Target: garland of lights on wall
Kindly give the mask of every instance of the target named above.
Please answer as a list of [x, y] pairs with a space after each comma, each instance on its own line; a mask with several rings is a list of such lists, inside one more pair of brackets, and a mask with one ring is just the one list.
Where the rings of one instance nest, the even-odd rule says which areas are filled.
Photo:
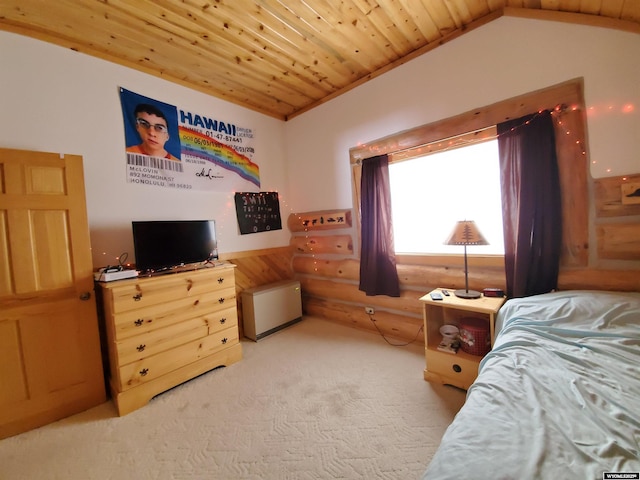
[[[562, 115], [568, 111], [575, 111], [580, 109], [575, 105], [570, 107], [564, 104], [560, 104], [551, 110], [551, 114], [554, 119], [557, 126], [566, 136], [577, 135], [562, 121]], [[313, 246], [309, 242], [309, 225], [305, 223], [302, 214], [296, 214], [286, 200], [280, 196], [280, 200], [285, 208], [289, 210], [290, 214], [295, 214], [303, 227], [303, 235], [307, 241], [308, 248], [313, 260], [314, 266], [314, 271], [318, 272], [316, 255], [313, 250]], [[448, 145], [444, 145], [442, 141], [436, 142], [431, 142], [430, 144], [412, 148], [429, 147], [435, 147], [437, 151], [442, 151], [499, 137], [497, 134], [490, 137], [479, 139], [475, 142], [471, 141], [467, 141], [463, 144], [455, 141], [455, 139], [450, 140]], [[228, 217], [232, 211], [235, 213], [235, 204], [234, 200], [235, 192], [233, 192], [222, 213], [222, 220]], [[583, 157], [587, 155], [584, 139], [577, 137], [574, 141]], [[537, 115], [542, 114], [545, 110], [539, 110], [532, 119], [525, 121], [521, 124], [513, 127], [509, 130], [512, 132], [529, 124]], [[130, 263], [124, 263], [127, 258], [127, 252], [115, 257], [119, 265], [131, 267]], [[634, 111], [634, 105], [627, 104], [622, 107], [622, 113], [630, 113]], [[224, 221], [219, 221], [221, 236], [224, 236]], [[588, 112], [590, 115], [595, 113], [595, 107], [589, 107]], [[108, 256], [107, 252], [103, 252], [104, 259]], [[609, 106], [607, 110], [613, 110], [614, 106]], [[358, 160], [355, 165], [360, 165], [362, 161]], [[591, 163], [595, 164], [597, 160], [593, 160]], [[427, 154], [432, 150], [428, 150], [425, 154]]]

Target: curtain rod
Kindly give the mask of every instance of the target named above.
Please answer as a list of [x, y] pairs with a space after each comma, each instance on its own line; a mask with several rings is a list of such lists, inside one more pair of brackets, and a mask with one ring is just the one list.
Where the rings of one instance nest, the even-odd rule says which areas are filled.
[[[457, 138], [474, 135], [481, 132], [496, 128], [498, 125], [492, 125], [461, 134], [455, 135], [441, 139], [397, 150], [386, 153], [390, 156], [399, 155], [405, 152], [430, 146], [439, 143], [448, 141]], [[571, 107], [564, 103], [560, 103], [553, 108], [549, 108], [537, 111], [540, 113], [544, 110], [548, 110], [553, 114], [564, 114], [568, 110], [576, 110], [580, 108], [575, 106]], [[488, 141], [499, 137], [496, 132], [496, 134], [489, 137], [484, 137], [478, 141]], [[359, 158], [351, 165], [354, 166], [359, 165], [370, 156], [365, 158]], [[461, 145], [452, 145], [450, 148], [459, 148]], [[449, 148], [442, 148], [437, 151], [447, 151]], [[476, 142], [470, 141], [466, 144], [471, 144]]]
[[[453, 139], [461, 139], [464, 137], [476, 135], [476, 134], [493, 129], [496, 129], [496, 125], [492, 126], [486, 127], [461, 134], [456, 135], [437, 140], [414, 146], [395, 151], [389, 153], [389, 155], [396, 155], [413, 150], [430, 146], [435, 144], [442, 143], [449, 141]], [[489, 137], [482, 137], [481, 140], [483, 141], [491, 139], [497, 137], [497, 135], [493, 135]]]
[[[389, 156], [399, 155], [409, 151], [426, 147], [439, 143], [450, 141], [452, 139], [475, 135], [482, 132], [496, 128], [495, 124], [494, 126], [485, 127], [464, 133], [424, 143], [385, 153]], [[372, 155], [368, 157], [356, 159], [352, 166], [359, 166], [364, 160], [385, 154], [381, 153], [376, 155]], [[497, 134], [490, 137], [483, 137], [480, 141], [487, 141], [497, 137]], [[467, 143], [473, 143], [472, 141]]]

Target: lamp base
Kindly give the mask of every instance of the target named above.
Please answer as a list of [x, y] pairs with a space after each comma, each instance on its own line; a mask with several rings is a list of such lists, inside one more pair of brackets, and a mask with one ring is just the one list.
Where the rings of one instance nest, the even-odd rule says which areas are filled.
[[481, 293], [477, 291], [473, 290], [468, 290], [460, 289], [462, 290], [458, 290], [454, 291], [454, 293], [457, 297], [467, 299], [476, 299], [481, 297]]

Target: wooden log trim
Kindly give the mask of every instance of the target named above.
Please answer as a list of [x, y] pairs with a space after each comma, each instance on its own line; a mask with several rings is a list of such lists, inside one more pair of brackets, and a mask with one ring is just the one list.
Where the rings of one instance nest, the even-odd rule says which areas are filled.
[[353, 254], [353, 243], [351, 235], [314, 236], [305, 235], [307, 236], [293, 236], [290, 240], [290, 244], [298, 254], [336, 254], [349, 255]]
[[623, 204], [622, 197], [622, 186], [625, 184], [640, 183], [640, 174], [601, 178], [594, 181], [594, 194], [596, 209], [596, 217], [616, 217], [640, 215], [640, 204]]
[[516, 7], [503, 7], [503, 15], [508, 16], [540, 20], [560, 22], [605, 28], [615, 29], [635, 33], [640, 33], [640, 26], [635, 22], [619, 19], [593, 15], [586, 13], [563, 12], [558, 11]]
[[[464, 287], [463, 259], [457, 263], [442, 265], [426, 265], [398, 264], [397, 269], [399, 282], [402, 289], [411, 289], [415, 287], [425, 290], [423, 294], [438, 286], [453, 289]], [[293, 268], [296, 274], [311, 275], [322, 277], [355, 282], [359, 282], [359, 275], [360, 265], [358, 259], [321, 259], [299, 256], [294, 256], [293, 261]], [[475, 266], [469, 262], [469, 288], [480, 290], [487, 287], [506, 289], [506, 282], [503, 267]]]
[[425, 290], [402, 289], [400, 297], [391, 297], [382, 295], [374, 296], [366, 296], [366, 294], [358, 289], [358, 284], [321, 279], [309, 277], [299, 277], [303, 293], [308, 296], [312, 297], [330, 299], [341, 302], [359, 305], [370, 305], [390, 311], [394, 311], [410, 315], [421, 315], [422, 311], [422, 305], [419, 300], [426, 292]]
[[608, 269], [565, 269], [560, 271], [558, 282], [558, 288], [561, 290], [594, 290], [617, 291], [631, 291], [640, 292], [640, 268], [626, 270]]
[[[356, 207], [360, 202], [360, 192], [361, 164], [363, 159], [384, 153], [391, 154], [398, 151], [419, 147], [441, 139], [454, 137], [463, 133], [482, 130], [502, 122], [544, 109], [553, 109], [559, 105], [569, 107], [556, 114], [575, 132], [570, 141], [562, 135], [558, 135], [557, 151], [561, 178], [563, 222], [563, 240], [561, 262], [562, 267], [588, 266], [589, 257], [589, 236], [588, 213], [588, 186], [590, 179], [588, 175], [588, 162], [585, 135], [586, 116], [584, 109], [584, 81], [581, 77], [562, 83], [501, 101], [463, 113], [459, 115], [396, 133], [350, 149], [350, 161], [352, 168], [353, 202]], [[357, 234], [361, 231], [358, 217]], [[556, 125], [556, 131], [561, 130], [560, 125]]]
[[[396, 265], [413, 265], [436, 266], [445, 266], [455, 268], [461, 268], [464, 264], [464, 257], [461, 255], [432, 255], [410, 254], [400, 254], [396, 256]], [[469, 268], [492, 268], [504, 270], [504, 257], [501, 255], [480, 255], [468, 254], [468, 264]], [[309, 238], [307, 237], [299, 237], [302, 238]]]
[[374, 314], [375, 325], [365, 312], [363, 307], [345, 304], [326, 299], [303, 297], [303, 310], [305, 314], [319, 316], [330, 321], [379, 335], [382, 333], [387, 340], [391, 339], [406, 343], [424, 344], [423, 321], [422, 316], [414, 317], [378, 310]]
[[[559, 274], [558, 285], [560, 290], [579, 289], [609, 290], [618, 291], [640, 291], [640, 268], [630, 269], [562, 268]], [[451, 273], [450, 269], [443, 267], [430, 267], [408, 266], [406, 270], [399, 264], [398, 269], [401, 288], [410, 288], [417, 293], [423, 285], [423, 294], [438, 286], [448, 286], [453, 289], [462, 287], [459, 273]], [[313, 274], [325, 278], [331, 278], [348, 281], [358, 282], [359, 276], [359, 264], [357, 260], [323, 260], [315, 261], [309, 258], [301, 257], [294, 257], [293, 264], [297, 276]], [[477, 289], [484, 288], [492, 284], [479, 282], [476, 287], [476, 281], [470, 281], [470, 287]], [[504, 288], [504, 284], [499, 282], [498, 278], [504, 283], [504, 276], [496, 273], [496, 282], [497, 288]], [[457, 281], [447, 282], [445, 275], [453, 275]], [[366, 302], [375, 303], [375, 297], [365, 297]], [[348, 300], [351, 301], [360, 301], [363, 297], [359, 295]]]
[[[442, 287], [450, 289], [455, 289], [464, 288], [465, 284], [465, 280], [464, 269], [462, 265], [458, 268], [452, 268], [445, 266], [426, 266], [398, 265], [397, 269], [399, 281], [402, 289], [411, 285], [423, 287], [426, 293], [436, 287]], [[486, 268], [475, 268], [469, 267], [468, 279], [469, 281], [469, 288], [481, 291], [486, 287], [506, 289], [506, 283], [504, 269]]]
[[281, 247], [277, 247], [264, 249], [250, 250], [245, 251], [233, 252], [220, 253], [219, 256], [220, 260], [229, 261], [233, 259], [245, 258], [252, 257], [270, 255], [274, 255], [292, 253], [293, 251], [291, 246], [285, 246]]
[[562, 83], [501, 101], [448, 118], [393, 134], [361, 145], [350, 149], [350, 161], [352, 165], [360, 163], [364, 159], [377, 155], [393, 153], [397, 151], [416, 147], [460, 134], [484, 129], [512, 119], [545, 109], [552, 109], [561, 104], [571, 105], [581, 110], [584, 110], [584, 79], [576, 78]]
[[[586, 136], [585, 131], [586, 122], [583, 110], [568, 110], [554, 113], [554, 127], [556, 139], [556, 147], [561, 188], [562, 236], [562, 247], [560, 265], [564, 267], [587, 266], [589, 259], [589, 194], [588, 189], [591, 182], [586, 155], [585, 140]], [[576, 143], [576, 138], [580, 139], [580, 143]], [[566, 135], [567, 130], [573, 135]]]
[[298, 274], [316, 275], [326, 278], [333, 278], [341, 280], [359, 281], [359, 276], [360, 262], [356, 259], [322, 259], [296, 255], [293, 259], [293, 270]]
[[334, 229], [349, 228], [352, 226], [352, 214], [350, 209], [345, 209], [341, 210], [327, 210], [303, 213], [293, 213], [288, 216], [287, 225], [291, 232], [313, 231]]
[[[440, 255], [432, 254], [396, 254], [396, 261], [397, 265], [415, 265], [438, 266], [446, 266], [458, 268], [464, 265], [464, 256], [456, 254], [444, 254]], [[486, 255], [468, 254], [468, 265], [469, 269], [474, 268], [495, 268], [504, 270], [504, 255]]]
[[640, 223], [610, 223], [608, 224], [601, 224], [596, 227], [598, 246], [598, 258], [603, 259], [634, 260], [640, 260]]

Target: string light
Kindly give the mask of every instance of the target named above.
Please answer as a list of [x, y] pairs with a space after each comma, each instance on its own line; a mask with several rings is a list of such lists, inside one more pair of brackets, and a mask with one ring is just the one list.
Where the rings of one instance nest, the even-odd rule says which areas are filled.
[[[319, 272], [318, 264], [318, 260], [314, 249], [313, 244], [310, 240], [310, 232], [308, 226], [300, 213], [296, 213], [288, 202], [287, 198], [282, 196], [277, 190], [273, 190], [273, 192], [277, 193], [281, 212], [284, 211], [288, 211], [287, 218], [291, 215], [295, 215], [300, 224], [303, 228], [303, 235], [307, 249], [311, 255], [313, 262], [313, 268], [314, 272]], [[226, 219], [232, 211], [235, 213], [235, 202], [230, 199], [227, 205], [228, 208], [222, 213], [222, 220]], [[221, 230], [224, 230], [225, 221], [221, 221]], [[287, 221], [282, 219], [285, 215], [281, 215], [281, 221]], [[263, 196], [263, 192], [259, 192], [259, 196]], [[240, 192], [234, 192], [231, 195], [235, 196], [235, 194]]]
[[[103, 251], [102, 254], [104, 261], [101, 263], [104, 265], [120, 265], [124, 267], [132, 267], [132, 264], [129, 262], [125, 263], [128, 257], [128, 253], [124, 252], [119, 255], [115, 255], [109, 252]], [[111, 259], [116, 261], [109, 260]]]
[[[546, 110], [542, 109], [536, 112], [533, 117], [522, 122], [521, 124], [511, 127], [508, 132], [487, 136], [483, 136], [472, 139], [468, 139], [468, 135], [472, 133], [479, 133], [489, 130], [494, 127], [489, 127], [485, 129], [460, 135], [458, 140], [454, 138], [446, 142], [441, 141], [413, 147], [404, 147], [396, 143], [395, 145], [383, 147], [377, 145], [369, 147], [370, 156], [376, 156], [386, 153], [390, 155], [397, 155], [402, 152], [411, 151], [411, 157], [423, 156], [435, 152], [442, 152], [450, 149], [457, 148], [499, 138], [502, 135], [513, 132], [531, 123], [537, 116], [542, 114]], [[571, 130], [564, 127], [561, 117], [567, 110], [576, 111], [581, 108], [577, 105], [568, 106], [564, 104], [557, 104], [550, 112], [555, 119], [556, 124], [563, 129], [565, 135], [569, 136], [574, 134]], [[581, 150], [581, 155], [586, 156], [586, 150], [582, 139], [576, 139], [575, 144], [579, 146]], [[367, 148], [367, 143], [359, 143], [358, 148]], [[362, 160], [358, 159], [355, 164], [360, 165]]]
[[310, 241], [309, 222], [306, 222], [300, 213], [295, 213], [292, 208], [288, 203], [286, 198], [281, 197], [281, 201], [290, 211], [289, 215], [295, 215], [300, 224], [303, 228], [303, 236], [305, 240], [305, 244], [310, 254], [312, 259], [313, 271], [317, 273], [319, 271], [318, 264], [318, 260], [316, 256], [312, 242]]
[[[580, 108], [576, 105], [572, 105], [570, 108], [565, 105], [558, 105], [551, 111], [551, 115], [556, 118], [556, 122], [559, 128], [563, 128], [565, 135], [569, 136], [574, 133], [569, 129], [564, 127], [564, 123], [561, 116], [566, 110], [576, 111]], [[574, 142], [580, 149], [580, 153], [584, 158], [587, 154], [583, 139], [578, 138]]]

